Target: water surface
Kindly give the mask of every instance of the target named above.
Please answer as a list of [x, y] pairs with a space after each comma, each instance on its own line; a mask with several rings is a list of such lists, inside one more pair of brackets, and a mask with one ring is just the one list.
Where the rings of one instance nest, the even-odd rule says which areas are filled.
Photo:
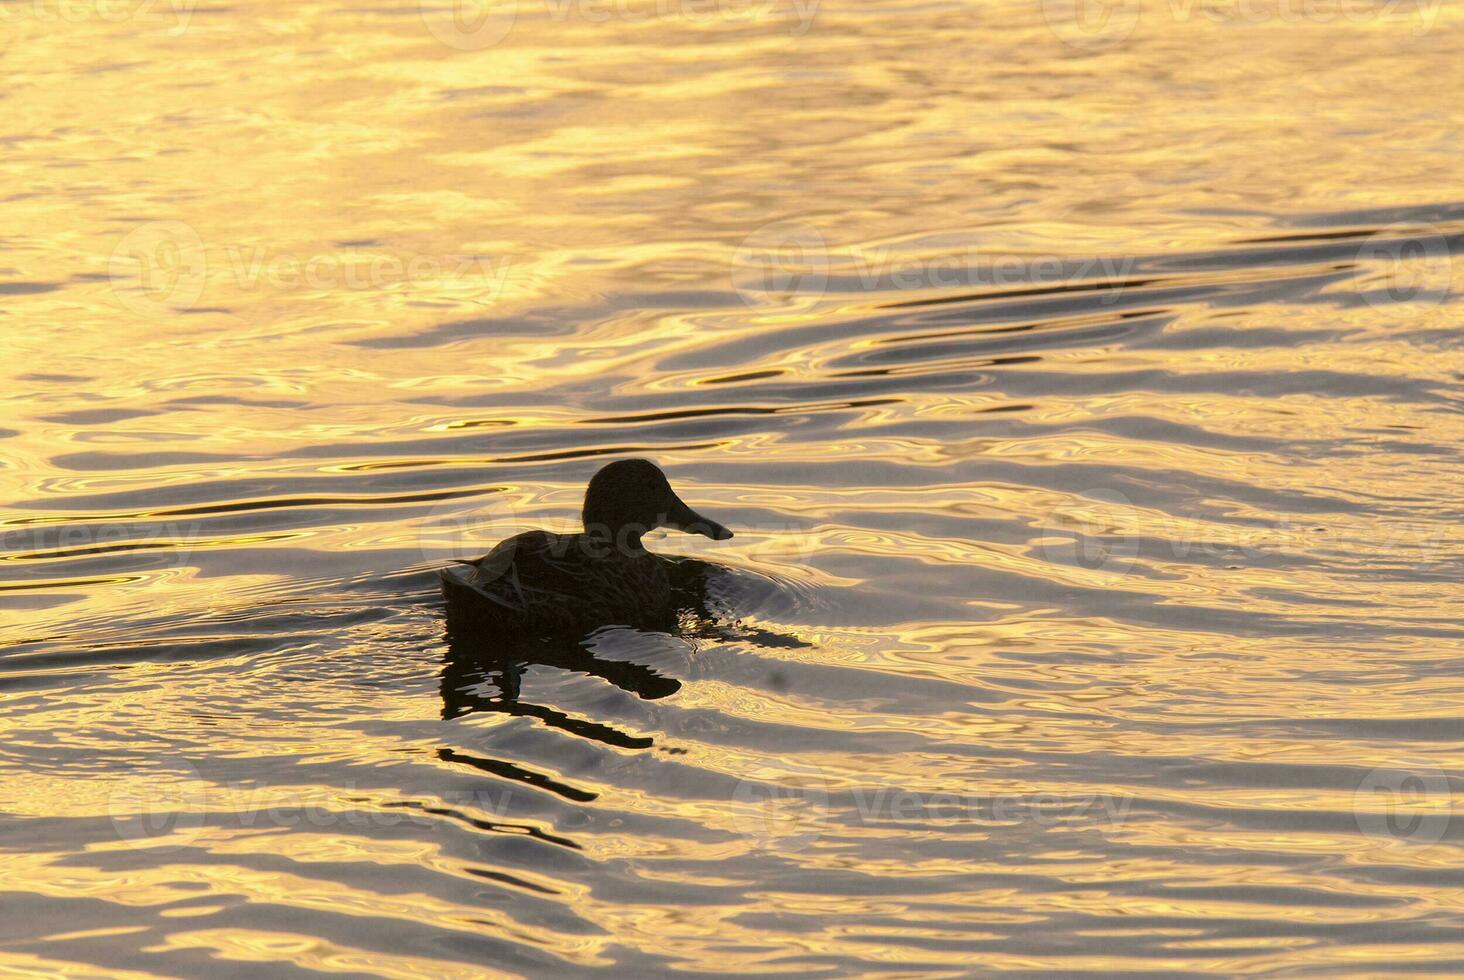
[[[1461, 520], [1458, 450], [1464, 444], [1458, 6], [1112, 5], [1105, 20], [1057, 3], [500, 4], [481, 21], [427, 4], [3, 6], [5, 227], [0, 242], [0, 970], [191, 975], [755, 972], [807, 975], [1076, 971], [1439, 973], [1464, 967]], [[675, 635], [610, 629], [566, 649], [449, 641], [434, 569], [527, 527], [573, 528], [586, 478], [607, 459], [633, 454], [660, 461], [687, 502], [737, 530], [729, 543], [667, 533], [651, 547], [703, 560], [704, 614]]]

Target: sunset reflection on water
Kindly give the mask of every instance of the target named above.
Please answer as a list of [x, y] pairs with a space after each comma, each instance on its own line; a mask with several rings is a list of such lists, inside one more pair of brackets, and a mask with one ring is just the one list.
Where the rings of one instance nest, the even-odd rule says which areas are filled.
[[[958, 974], [1028, 971], [1451, 973], [1461, 956], [1461, 446], [1459, 4], [665, 2], [73, 5], [39, 1], [0, 6], [5, 209], [0, 282], [0, 973], [138, 975], [330, 971], [400, 976], [672, 971]], [[687, 501], [736, 530], [732, 541], [658, 533], [652, 549], [697, 558], [698, 615], [674, 634], [612, 629], [570, 646], [484, 649], [446, 635], [435, 569], [530, 527], [573, 529], [589, 474], [626, 454], [655, 458]]]

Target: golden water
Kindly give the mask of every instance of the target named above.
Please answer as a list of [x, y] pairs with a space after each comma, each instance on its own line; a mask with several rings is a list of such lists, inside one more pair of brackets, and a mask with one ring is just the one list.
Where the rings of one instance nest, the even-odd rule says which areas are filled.
[[[1453, 972], [1464, 958], [1461, 840], [1464, 375], [1459, 3], [609, 1], [198, 4], [10, 2], [0, 6], [2, 228], [0, 245], [0, 972], [457, 974], [700, 971], [840, 974], [1098, 970]], [[610, 630], [545, 663], [467, 663], [445, 642], [434, 568], [526, 527], [572, 528], [585, 480], [606, 455], [653, 456], [690, 503], [738, 532], [724, 545], [672, 533], [652, 547], [715, 561], [720, 628], [677, 636]]]

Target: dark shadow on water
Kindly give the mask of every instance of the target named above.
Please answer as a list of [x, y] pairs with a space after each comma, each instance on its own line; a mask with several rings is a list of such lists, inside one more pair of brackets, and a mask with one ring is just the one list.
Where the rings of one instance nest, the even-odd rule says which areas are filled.
[[521, 700], [523, 672], [533, 666], [545, 666], [600, 677], [628, 692], [650, 701], [679, 691], [681, 682], [661, 675], [645, 664], [601, 658], [587, 649], [582, 638], [537, 638], [529, 640], [483, 636], [476, 632], [455, 629], [450, 618], [447, 634], [447, 651], [440, 679], [443, 720], [451, 720], [474, 712], [488, 711], [538, 719], [550, 727], [609, 745], [630, 748], [646, 748], [654, 743], [650, 738], [630, 735], [610, 726], [572, 717], [556, 709]]

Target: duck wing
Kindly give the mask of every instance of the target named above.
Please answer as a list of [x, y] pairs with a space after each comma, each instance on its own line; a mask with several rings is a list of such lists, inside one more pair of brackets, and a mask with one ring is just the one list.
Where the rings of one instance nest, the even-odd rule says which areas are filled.
[[[476, 561], [462, 563], [469, 567], [466, 573], [443, 572], [444, 589], [451, 598], [476, 598], [480, 618], [497, 618], [506, 626], [532, 628], [575, 629], [606, 625], [656, 625], [666, 618], [669, 606], [669, 581], [658, 557], [644, 552], [635, 556], [606, 552], [603, 546], [589, 544], [581, 535], [562, 535], [533, 530], [510, 538]], [[463, 596], [463, 584], [472, 591]]]

